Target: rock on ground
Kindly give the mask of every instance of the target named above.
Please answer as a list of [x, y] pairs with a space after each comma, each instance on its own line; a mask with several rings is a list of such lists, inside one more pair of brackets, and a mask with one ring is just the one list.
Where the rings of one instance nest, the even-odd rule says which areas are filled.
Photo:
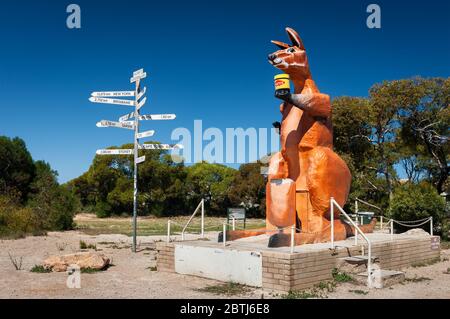
[[110, 264], [110, 259], [101, 253], [85, 252], [71, 254], [60, 256], [52, 256], [44, 260], [43, 265], [46, 268], [58, 272], [66, 271], [68, 266], [74, 264], [78, 265], [82, 269], [87, 269], [85, 268], [100, 270], [104, 268]]

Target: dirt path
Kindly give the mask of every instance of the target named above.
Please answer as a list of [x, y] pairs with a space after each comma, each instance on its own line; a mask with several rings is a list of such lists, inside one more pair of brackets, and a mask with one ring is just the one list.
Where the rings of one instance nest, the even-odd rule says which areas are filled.
[[[51, 232], [48, 236], [32, 237], [16, 240], [0, 240], [0, 298], [227, 298], [227, 295], [217, 295], [196, 289], [222, 284], [213, 280], [189, 276], [151, 271], [150, 267], [155, 266], [155, 258], [154, 241], [164, 237], [138, 237], [139, 253], [133, 254], [130, 249], [130, 237], [114, 234], [91, 236], [75, 231], [67, 232]], [[406, 278], [416, 278], [417, 283], [410, 281], [380, 290], [369, 290], [365, 287], [351, 284], [338, 284], [335, 291], [326, 295], [331, 298], [450, 298], [450, 274], [443, 274], [450, 266], [450, 250], [442, 251], [443, 261], [429, 266], [406, 269]], [[35, 265], [41, 264], [44, 259], [51, 255], [67, 254], [79, 251], [80, 240], [96, 245], [97, 249], [111, 258], [114, 265], [106, 271], [81, 275], [81, 289], [70, 289], [66, 287], [67, 273], [33, 273], [29, 270]], [[229, 297], [238, 298], [260, 298], [264, 292], [264, 298], [272, 298], [270, 294], [260, 289], [251, 288], [247, 292]], [[8, 253], [17, 258], [23, 257], [22, 270], [17, 271], [11, 262]]]
[[[0, 240], [0, 298], [218, 298], [214, 294], [196, 291], [196, 289], [220, 283], [215, 281], [201, 278], [151, 271], [150, 267], [155, 265], [155, 252], [152, 248], [155, 237], [138, 237], [139, 252], [135, 254], [131, 253], [130, 246], [130, 238], [123, 235], [105, 235], [93, 236], [85, 235], [75, 231], [67, 232], [51, 232], [48, 236], [32, 237], [16, 240]], [[112, 258], [113, 266], [106, 271], [89, 274], [81, 274], [81, 289], [70, 289], [66, 287], [67, 273], [33, 273], [29, 271], [34, 265], [41, 264], [45, 258], [51, 255], [67, 254], [79, 251], [79, 243], [81, 239], [89, 244], [96, 244], [98, 250]], [[17, 271], [11, 262], [8, 253], [17, 258], [23, 257], [22, 270]], [[233, 296], [245, 298], [258, 296], [253, 294], [259, 290], [252, 291], [241, 296]]]

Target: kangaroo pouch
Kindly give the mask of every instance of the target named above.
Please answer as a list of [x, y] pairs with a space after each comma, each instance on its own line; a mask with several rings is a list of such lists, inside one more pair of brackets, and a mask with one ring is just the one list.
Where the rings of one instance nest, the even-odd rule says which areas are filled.
[[295, 223], [295, 217], [296, 213], [295, 208], [295, 202], [296, 186], [295, 182], [291, 179], [272, 179], [269, 184], [270, 190], [269, 189], [270, 197], [270, 205], [268, 205], [268, 211], [266, 215], [270, 223], [275, 226], [280, 228], [290, 226]]

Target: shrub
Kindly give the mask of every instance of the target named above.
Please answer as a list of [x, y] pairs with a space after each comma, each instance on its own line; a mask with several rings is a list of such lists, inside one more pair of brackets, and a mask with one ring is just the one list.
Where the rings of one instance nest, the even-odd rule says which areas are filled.
[[96, 249], [94, 250], [98, 249], [96, 247], [96, 245], [92, 244], [88, 244], [85, 242], [81, 240], [80, 241], [80, 249]]
[[31, 268], [30, 272], [39, 273], [51, 273], [52, 271], [52, 270], [41, 265], [36, 265]]
[[19, 238], [24, 237], [27, 233], [37, 234], [35, 235], [42, 233], [39, 220], [32, 209], [24, 207], [15, 200], [4, 196], [0, 196], [0, 237]]
[[[432, 216], [434, 225], [438, 230], [445, 215], [445, 201], [432, 186], [426, 183], [416, 184], [407, 183], [396, 188], [394, 192], [394, 196], [391, 203], [390, 210], [390, 217], [396, 220], [403, 221], [412, 221], [421, 219]], [[401, 232], [406, 231], [410, 229], [394, 223], [397, 230]], [[429, 232], [429, 224], [425, 224], [420, 227]]]
[[99, 218], [105, 218], [111, 216], [111, 206], [107, 203], [102, 201], [98, 201], [95, 207], [96, 216]]
[[335, 282], [341, 282], [339, 283], [346, 282], [350, 282], [354, 280], [351, 276], [344, 272], [340, 272], [337, 268], [334, 268], [332, 271], [332, 276]]

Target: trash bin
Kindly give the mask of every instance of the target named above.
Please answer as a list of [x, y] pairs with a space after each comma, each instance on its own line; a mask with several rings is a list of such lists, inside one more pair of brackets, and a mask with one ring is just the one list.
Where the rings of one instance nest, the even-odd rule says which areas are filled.
[[358, 221], [364, 225], [366, 224], [370, 224], [370, 223], [373, 218], [373, 216], [376, 214], [373, 212], [358, 212]]

